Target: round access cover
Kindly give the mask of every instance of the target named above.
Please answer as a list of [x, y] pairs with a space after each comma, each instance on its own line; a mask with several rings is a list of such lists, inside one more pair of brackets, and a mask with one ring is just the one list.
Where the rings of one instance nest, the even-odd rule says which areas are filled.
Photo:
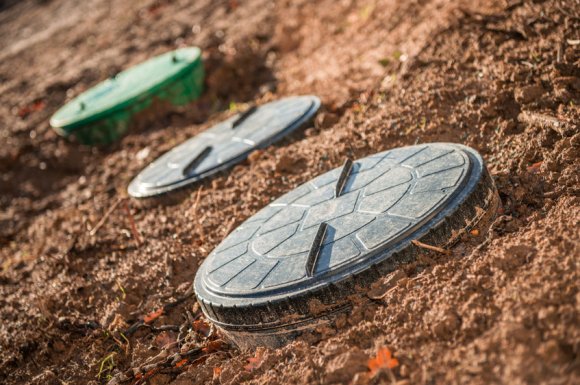
[[261, 345], [278, 346], [293, 338], [302, 330], [312, 328], [320, 322], [329, 322], [337, 313], [349, 310], [353, 296], [402, 264], [415, 259], [418, 249], [411, 241], [416, 240], [435, 246], [448, 247], [467, 231], [476, 226], [483, 227], [495, 213], [499, 201], [495, 187], [478, 152], [460, 144], [434, 143], [394, 149], [345, 164], [306, 183], [276, 200], [239, 226], [208, 256], [197, 272], [194, 284], [197, 297], [206, 316], [243, 348]]
[[56, 112], [50, 120], [51, 126], [60, 134], [66, 136], [73, 134], [84, 144], [100, 144], [112, 142], [124, 134], [135, 114], [149, 107], [155, 102], [164, 102], [174, 105], [185, 104], [197, 98], [202, 92], [204, 74], [200, 49], [195, 47], [183, 48], [160, 55], [128, 69], [98, 84], [72, 100]]
[[176, 189], [199, 180], [242, 161], [255, 149], [265, 147], [287, 135], [310, 120], [320, 107], [320, 100], [314, 96], [300, 96], [287, 98], [249, 109], [222, 122], [177, 146], [160, 157], [145, 168], [129, 185], [128, 192], [132, 197], [146, 197], [156, 195]]

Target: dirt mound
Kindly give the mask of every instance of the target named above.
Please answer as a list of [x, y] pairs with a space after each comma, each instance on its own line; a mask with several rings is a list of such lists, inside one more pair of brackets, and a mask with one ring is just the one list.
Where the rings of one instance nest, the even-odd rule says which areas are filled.
[[[236, 383], [459, 383], [560, 384], [580, 382], [579, 200], [580, 114], [579, 8], [573, 1], [499, 2], [407, 1], [184, 1], [150, 0], [143, 3], [59, 0], [47, 1], [29, 0], [0, 6], [0, 133], [4, 144], [0, 149], [0, 311], [1, 383], [149, 383], [153, 384]], [[430, 252], [384, 281], [380, 298], [346, 316], [339, 330], [322, 328], [283, 349], [242, 352], [224, 342], [203, 319], [191, 292], [191, 282], [201, 261], [236, 226], [274, 198], [317, 175], [342, 164], [346, 156], [354, 159], [399, 146], [434, 141], [459, 142], [476, 148], [484, 157], [501, 194], [502, 210], [488, 234], [472, 234], [452, 250], [451, 257]], [[109, 149], [85, 148], [60, 138], [48, 127], [48, 119], [64, 101], [121, 69], [183, 44], [202, 47], [207, 71], [207, 91], [201, 100], [140, 128]], [[125, 187], [135, 174], [162, 152], [229, 115], [249, 101], [263, 102], [300, 92], [319, 94], [324, 104], [314, 126], [270, 148], [253, 154], [246, 162], [203, 183], [158, 200], [127, 200]], [[373, 359], [387, 347], [399, 364], [371, 370]]]

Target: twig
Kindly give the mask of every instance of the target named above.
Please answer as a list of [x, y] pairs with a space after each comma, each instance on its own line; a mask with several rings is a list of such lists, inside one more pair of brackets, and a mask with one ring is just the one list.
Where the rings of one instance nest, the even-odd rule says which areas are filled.
[[517, 8], [523, 5], [524, 5], [524, 1], [519, 1], [507, 6], [504, 10], [505, 12], [509, 12], [512, 11]]
[[142, 242], [140, 234], [137, 229], [135, 223], [133, 215], [131, 213], [127, 199], [126, 201], [125, 199], [124, 208], [129, 219], [131, 231], [133, 236], [139, 246]]
[[549, 128], [559, 133], [560, 135], [565, 136], [569, 133], [574, 131], [575, 129], [573, 125], [567, 122], [563, 121], [551, 116], [544, 114], [523, 111], [518, 116], [518, 121], [527, 124], [541, 128]]
[[89, 233], [90, 236], [94, 236], [99, 230], [107, 221], [109, 217], [114, 211], [123, 201], [127, 199], [128, 198], [122, 197], [124, 198], [119, 198], [109, 209], [104, 215], [101, 219], [96, 225]]
[[193, 205], [191, 209], [191, 213], [194, 214], [195, 214], [200, 201], [202, 190], [203, 192], [203, 186], [201, 186], [196, 195], [196, 197]]
[[421, 248], [440, 253], [446, 255], [451, 255], [451, 251], [443, 248], [426, 244], [421, 242], [417, 240], [412, 240], [411, 242], [416, 246]]
[[386, 370], [390, 380], [392, 384], [396, 384], [396, 378], [392, 370], [393, 369], [387, 368]]
[[[185, 301], [190, 298], [194, 293], [192, 288], [186, 292], [183, 296], [176, 299], [175, 301], [168, 303], [161, 308], [162, 311], [161, 314], [167, 314], [168, 310], [169, 310]], [[140, 319], [131, 325], [124, 333], [127, 337], [128, 336], [136, 332], [140, 327], [145, 325], [144, 319]]]
[[171, 258], [169, 253], [166, 253], [164, 257], [164, 262], [166, 266], [165, 279], [168, 280], [173, 276], [173, 266]]
[[157, 327], [150, 325], [146, 325], [151, 328], [151, 330], [156, 332], [167, 331], [174, 331], [176, 332], [180, 330], [180, 326], [176, 325], [164, 325]]
[[70, 245], [65, 252], [65, 256], [68, 255], [75, 250], [76, 247], [79, 239], [80, 234], [78, 233], [76, 233], [73, 237], [73, 239]]
[[230, 232], [235, 222], [235, 217], [234, 217], [227, 226], [226, 228], [225, 235], [228, 235]]
[[175, 353], [171, 355], [167, 356], [162, 356], [162, 354], [152, 358], [161, 358], [161, 360], [157, 362], [144, 365], [137, 369], [137, 373], [134, 377], [138, 379], [137, 380], [136, 384], [146, 380], [157, 374], [157, 372], [164, 368], [175, 366], [175, 364], [181, 360], [185, 359], [190, 360], [188, 359], [202, 353], [202, 347], [198, 347], [188, 351], [184, 353]]

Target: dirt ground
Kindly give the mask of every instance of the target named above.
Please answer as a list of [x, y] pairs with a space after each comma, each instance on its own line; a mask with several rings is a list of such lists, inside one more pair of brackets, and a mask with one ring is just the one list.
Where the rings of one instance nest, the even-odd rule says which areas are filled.
[[[580, 2], [576, 0], [521, 1], [375, 0], [266, 1], [168, 0], [124, 1], [26, 0], [0, 1], [0, 382], [4, 384], [239, 384], [381, 383], [414, 384], [580, 384], [580, 249], [579, 245], [580, 139]], [[470, 145], [482, 153], [500, 193], [502, 208], [490, 231], [459, 243], [450, 256], [429, 252], [385, 281], [392, 286], [383, 298], [353, 312], [338, 330], [320, 330], [279, 350], [240, 351], [229, 345], [203, 320], [190, 288], [198, 265], [233, 228], [276, 197], [343, 162], [398, 146], [446, 140]], [[55, 135], [47, 120], [63, 103], [109, 75], [154, 55], [185, 44], [202, 47], [207, 74], [206, 91], [200, 101], [144, 123], [116, 145], [99, 149], [84, 147]], [[158, 155], [252, 101], [265, 102], [290, 94], [319, 94], [324, 105], [313, 126], [265, 150], [253, 154], [248, 161], [188, 189], [156, 200], [126, 199], [126, 186], [135, 174]], [[369, 371], [369, 360], [386, 346], [400, 363], [391, 370]], [[96, 233], [92, 230], [112, 207], [112, 213]]]

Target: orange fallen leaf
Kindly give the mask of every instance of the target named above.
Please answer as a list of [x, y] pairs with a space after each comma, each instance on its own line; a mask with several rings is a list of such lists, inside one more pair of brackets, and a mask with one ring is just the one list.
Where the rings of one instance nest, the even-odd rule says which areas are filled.
[[202, 350], [205, 353], [210, 353], [214, 352], [218, 350], [222, 347], [222, 343], [223, 344], [221, 340], [216, 340], [208, 343]]
[[478, 236], [480, 233], [478, 229], [474, 229], [470, 231], [470, 234], [473, 236]]
[[139, 373], [135, 374], [134, 378], [138, 381], [141, 380], [145, 380], [151, 377], [156, 373], [158, 369], [152, 369], [150, 370], [143, 374], [144, 373]]
[[261, 365], [263, 361], [262, 353], [261, 352], [257, 352], [255, 356], [253, 357], [248, 358], [248, 364], [244, 366], [244, 369], [249, 372], [251, 372], [256, 369], [258, 369]]
[[377, 353], [376, 357], [372, 358], [368, 361], [367, 365], [371, 373], [371, 376], [375, 374], [378, 370], [383, 369], [393, 369], [399, 365], [398, 359], [392, 357], [392, 352], [386, 347], [382, 347], [384, 348], [379, 349]]
[[213, 379], [214, 381], [218, 379], [221, 374], [222, 370], [222, 368], [220, 367], [214, 367], [213, 370]]
[[538, 173], [540, 170], [541, 164], [542, 166], [543, 161], [539, 161], [539, 162], [534, 163], [527, 168], [527, 171], [531, 173]]
[[27, 105], [20, 108], [17, 113], [20, 118], [24, 118], [31, 114], [31, 113], [43, 110], [45, 108], [46, 104], [44, 101], [40, 100]]
[[164, 310], [165, 309], [161, 308], [157, 310], [151, 313], [150, 313], [143, 318], [144, 322], [148, 324], [151, 323], [161, 316], [164, 312]]
[[176, 363], [175, 366], [177, 368], [184, 366], [188, 361], [188, 360], [189, 359], [185, 358], [181, 360]]
[[35, 102], [34, 102], [31, 107], [32, 110], [36, 112], [36, 111], [40, 111], [44, 109], [46, 105], [46, 104], [44, 101], [40, 100]]
[[144, 379], [146, 379], [150, 378], [156, 374], [159, 370], [159, 368], [155, 368], [146, 372], [144, 376]]
[[154, 4], [147, 7], [147, 12], [151, 15], [156, 15], [162, 11], [163, 5], [161, 4]]

